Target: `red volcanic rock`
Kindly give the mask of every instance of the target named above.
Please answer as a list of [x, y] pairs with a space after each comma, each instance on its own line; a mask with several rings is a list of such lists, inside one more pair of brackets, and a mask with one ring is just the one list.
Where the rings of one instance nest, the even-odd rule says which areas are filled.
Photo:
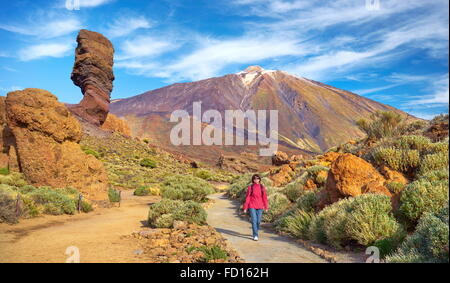
[[84, 97], [78, 105], [71, 106], [71, 110], [80, 117], [95, 125], [102, 125], [105, 121], [109, 112], [110, 96], [113, 87], [112, 83], [114, 79], [113, 68], [113, 61], [114, 49], [111, 42], [105, 37], [99, 33], [82, 29], [79, 33], [77, 39], [78, 45], [75, 52], [75, 62], [71, 76], [72, 82], [81, 88]]
[[30, 184], [38, 186], [51, 186], [56, 188], [71, 187], [77, 188], [87, 199], [96, 200], [102, 200], [107, 199], [108, 178], [102, 163], [91, 155], [86, 155], [81, 149], [79, 143], [82, 134], [80, 124], [62, 103], [58, 102], [57, 98], [48, 91], [32, 88], [21, 91], [9, 92], [5, 102], [7, 126], [11, 129], [15, 142], [14, 147], [10, 147], [10, 158], [18, 160], [18, 167]]
[[329, 172], [325, 189], [327, 196], [327, 202], [332, 203], [346, 197], [354, 197], [366, 193], [379, 193], [391, 196], [388, 190], [384, 187], [385, 179], [372, 165], [361, 158], [348, 153], [339, 156], [332, 165]]
[[285, 164], [289, 164], [290, 162], [290, 160], [287, 154], [281, 151], [277, 151], [272, 157], [272, 164], [276, 166], [284, 165]]

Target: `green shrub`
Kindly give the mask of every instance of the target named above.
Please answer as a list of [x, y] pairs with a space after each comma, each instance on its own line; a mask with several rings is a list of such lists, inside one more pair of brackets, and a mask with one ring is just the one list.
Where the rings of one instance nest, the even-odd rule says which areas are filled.
[[134, 193], [133, 194], [137, 196], [146, 196], [150, 194], [150, 189], [147, 187], [143, 186], [138, 188], [134, 191]]
[[82, 200], [81, 203], [81, 211], [85, 213], [87, 213], [93, 211], [93, 207], [92, 206], [89, 202]]
[[396, 148], [407, 150], [410, 149], [414, 150], [418, 150], [419, 152], [423, 152], [431, 143], [430, 139], [426, 137], [418, 135], [408, 135], [406, 136], [402, 136], [395, 140], [394, 144]]
[[175, 220], [185, 221], [189, 223], [194, 223], [202, 225], [206, 223], [206, 212], [200, 204], [193, 201], [186, 201], [166, 199], [162, 199], [161, 201], [150, 206], [148, 217], [148, 222], [151, 227], [160, 228], [168, 228], [172, 227]]
[[309, 212], [314, 212], [317, 205], [319, 201], [319, 195], [315, 192], [311, 191], [307, 191], [298, 198], [296, 203], [296, 207], [304, 211]]
[[443, 169], [430, 171], [423, 174], [418, 178], [421, 179], [422, 179], [430, 181], [441, 181], [448, 180], [449, 178], [449, 172], [448, 167], [447, 169]]
[[426, 154], [443, 153], [448, 154], [449, 150], [449, 142], [447, 141], [441, 141], [443, 142], [431, 143], [427, 146], [427, 147], [425, 151]]
[[311, 212], [307, 212], [300, 209], [296, 209], [284, 215], [278, 219], [275, 223], [275, 230], [280, 231], [286, 232], [293, 236], [297, 238], [305, 239], [305, 240], [309, 239], [309, 233], [310, 225], [314, 218], [314, 214]]
[[381, 147], [376, 149], [372, 152], [372, 156], [375, 161], [379, 165], [386, 165], [394, 170], [406, 173], [411, 173], [421, 164], [419, 150], [398, 149], [394, 147]]
[[448, 179], [443, 181], [431, 181], [420, 179], [409, 184], [405, 190], [401, 193], [399, 212], [403, 216], [409, 221], [409, 224], [415, 224], [423, 214], [428, 212], [435, 213], [442, 209], [449, 200]]
[[147, 139], [143, 139], [143, 142], [147, 144], [149, 143], [149, 140]]
[[301, 182], [294, 181], [286, 185], [284, 189], [282, 191], [291, 202], [295, 202], [303, 193], [303, 184], [299, 183]]
[[143, 167], [152, 168], [156, 168], [157, 166], [156, 162], [154, 160], [147, 158], [145, 158], [140, 161], [140, 165]]
[[376, 241], [373, 245], [379, 249], [380, 254], [379, 254], [381, 259], [384, 259], [395, 252], [401, 243], [404, 239], [404, 237], [391, 237], [382, 239]]
[[313, 177], [315, 178], [319, 172], [324, 171], [329, 171], [329, 168], [324, 166], [319, 165], [315, 165], [306, 169], [309, 174]]
[[227, 194], [230, 198], [235, 199], [237, 199], [241, 197], [241, 195], [246, 193], [247, 188], [250, 184], [251, 182], [251, 178], [252, 174], [250, 173], [246, 173], [248, 174], [244, 174], [237, 177], [232, 180], [230, 185], [227, 190]]
[[173, 214], [176, 209], [182, 205], [182, 201], [176, 200], [163, 199], [159, 202], [151, 205], [150, 208], [148, 216], [148, 222], [151, 227], [158, 227], [156, 226], [157, 222], [157, 219], [163, 215], [168, 214]]
[[0, 175], [8, 175], [10, 173], [8, 168], [0, 168]]
[[186, 221], [189, 223], [194, 223], [199, 224], [201, 225], [206, 224], [207, 214], [204, 208], [198, 203], [194, 201], [185, 201], [182, 206], [177, 209], [174, 214], [175, 220], [179, 220]]
[[16, 207], [16, 203], [14, 199], [4, 192], [0, 190], [0, 223], [4, 222], [8, 223], [13, 224], [18, 222], [18, 218], [15, 211]]
[[389, 197], [383, 195], [371, 194], [365, 194], [356, 198], [352, 205], [351, 210], [348, 215], [345, 230], [348, 237], [356, 241], [360, 244], [367, 246], [371, 245], [379, 239], [396, 237], [401, 238], [404, 233], [403, 229], [396, 221], [391, 212], [392, 209], [392, 205]]
[[160, 216], [155, 220], [154, 225], [155, 227], [160, 228], [171, 228], [175, 219], [173, 214], [169, 213], [168, 214], [164, 214]]
[[207, 201], [207, 195], [214, 193], [214, 189], [211, 184], [204, 180], [190, 175], [174, 175], [166, 178], [162, 184], [161, 189], [161, 194], [163, 198], [167, 198], [177, 200], [194, 200], [200, 202]]
[[270, 193], [269, 195], [269, 191], [267, 191], [268, 197], [269, 209], [267, 212], [263, 213], [262, 221], [267, 222], [272, 222], [279, 216], [289, 208], [290, 202], [288, 198], [285, 195], [278, 192]]
[[108, 197], [110, 202], [120, 202], [121, 198], [120, 196], [120, 192], [118, 190], [111, 188], [109, 188], [108, 193]]
[[405, 187], [406, 186], [402, 183], [396, 182], [391, 182], [387, 184], [387, 187], [392, 194], [399, 194]]
[[11, 186], [18, 187], [22, 187], [28, 185], [28, 184], [21, 173], [13, 172], [12, 172], [8, 175], [4, 175], [0, 174], [0, 184], [5, 184]]
[[40, 187], [35, 190], [28, 195], [33, 202], [38, 205], [42, 205], [44, 213], [49, 214], [55, 215], [68, 214], [75, 214], [76, 210], [76, 201], [72, 198], [60, 191], [53, 189], [49, 187]]
[[448, 218], [449, 210], [448, 204], [437, 213], [427, 213], [423, 215], [418, 224], [414, 233], [406, 238], [406, 239], [395, 253], [387, 257], [386, 261], [394, 263], [407, 263], [411, 262], [420, 263], [449, 263], [449, 225]]
[[200, 178], [204, 180], [211, 180], [213, 176], [211, 172], [207, 170], [201, 169], [196, 171], [195, 172], [194, 176]]
[[426, 174], [426, 173], [434, 170], [445, 169], [449, 167], [449, 158], [448, 151], [446, 152], [440, 152], [432, 154], [425, 155], [421, 162], [420, 161], [419, 175]]
[[203, 262], [209, 262], [209, 261], [222, 259], [226, 260], [228, 256], [227, 252], [216, 245], [215, 245], [211, 247], [203, 246], [196, 248], [196, 250], [201, 251], [204, 255], [201, 260]]
[[392, 215], [390, 198], [383, 195], [369, 194], [365, 194], [354, 198], [343, 199], [326, 207], [316, 215], [310, 225], [309, 234], [310, 238], [318, 242], [328, 244], [337, 248], [341, 248], [348, 243], [354, 241], [362, 245], [370, 245], [379, 240], [391, 237], [400, 238], [403, 233], [403, 230]]
[[100, 159], [102, 156], [103, 155], [98, 152], [90, 148], [83, 146], [81, 148], [84, 152], [85, 154], [94, 156], [95, 158]]
[[396, 112], [388, 111], [385, 112], [379, 111], [371, 115], [370, 120], [365, 119], [361, 119], [356, 122], [357, 126], [368, 135], [369, 138], [379, 139], [398, 135], [403, 133], [404, 129], [401, 124], [404, 120], [402, 116]]

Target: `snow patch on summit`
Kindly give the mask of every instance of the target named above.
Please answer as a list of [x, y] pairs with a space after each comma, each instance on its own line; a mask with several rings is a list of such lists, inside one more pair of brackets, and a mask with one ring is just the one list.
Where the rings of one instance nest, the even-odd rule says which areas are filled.
[[260, 77], [263, 74], [270, 74], [276, 71], [274, 70], [266, 70], [259, 66], [249, 66], [243, 71], [236, 73], [241, 79], [244, 85], [247, 87], [251, 86], [256, 79]]

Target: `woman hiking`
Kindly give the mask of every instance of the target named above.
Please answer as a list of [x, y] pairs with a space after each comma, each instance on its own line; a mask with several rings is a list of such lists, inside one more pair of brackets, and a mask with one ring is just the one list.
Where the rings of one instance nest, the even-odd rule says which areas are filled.
[[258, 240], [258, 231], [260, 226], [263, 210], [268, 211], [268, 205], [267, 194], [266, 189], [262, 183], [261, 185], [261, 180], [260, 175], [256, 174], [252, 176], [252, 184], [248, 187], [247, 191], [246, 198], [243, 209], [245, 214], [249, 210], [251, 216], [252, 224], [252, 232], [253, 240], [256, 241]]

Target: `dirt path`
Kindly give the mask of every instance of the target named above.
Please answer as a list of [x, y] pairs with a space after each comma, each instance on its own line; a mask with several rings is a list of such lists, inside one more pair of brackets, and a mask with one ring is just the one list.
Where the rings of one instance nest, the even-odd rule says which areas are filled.
[[[265, 226], [260, 232], [259, 241], [253, 241], [251, 235], [251, 223], [238, 215], [237, 212], [238, 202], [229, 200], [223, 193], [219, 193], [210, 196], [210, 198], [215, 200], [215, 204], [208, 210], [208, 223], [224, 236], [231, 244], [246, 262], [255, 262], [264, 263], [268, 262], [281, 263], [299, 262], [304, 263], [326, 263], [326, 261], [303, 246], [297, 243], [292, 238], [278, 235]], [[355, 255], [340, 253], [336, 253], [335, 256], [339, 262], [357, 262], [362, 260]]]
[[149, 204], [157, 201], [158, 197], [136, 197], [132, 195], [133, 191], [122, 191], [123, 200], [120, 208], [99, 209], [87, 214], [56, 216], [45, 216], [37, 218], [21, 220], [17, 225], [0, 224], [0, 262], [65, 262], [68, 257], [65, 253], [68, 246], [78, 246], [81, 262], [138, 262], [142, 259], [134, 252], [139, 248], [136, 241], [129, 239], [124, 239], [122, 235], [129, 235], [134, 231], [141, 229], [145, 225]]

